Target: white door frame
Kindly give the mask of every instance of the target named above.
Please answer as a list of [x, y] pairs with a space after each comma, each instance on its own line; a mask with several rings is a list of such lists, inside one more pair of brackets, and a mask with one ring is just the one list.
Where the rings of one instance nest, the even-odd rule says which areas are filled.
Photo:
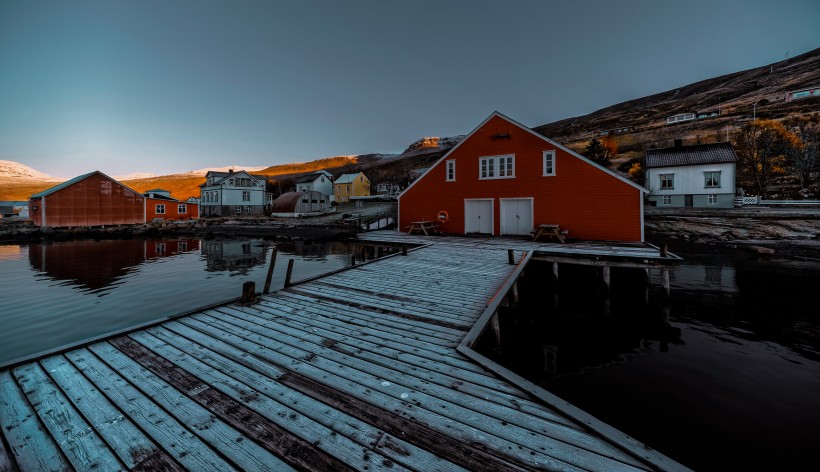
[[[504, 218], [504, 213], [503, 215], [504, 207], [502, 202], [510, 200], [530, 200], [530, 220], [534, 227], [534, 197], [510, 197], [508, 198], [499, 198], [500, 221], [501, 221], [503, 226]], [[500, 227], [500, 235], [504, 235], [503, 228]], [[532, 230], [533, 228], [529, 229]]]
[[495, 198], [472, 198], [470, 199], [464, 199], [464, 211], [465, 221], [464, 234], [468, 234], [467, 231], [467, 223], [468, 225], [467, 216], [467, 201], [487, 201], [491, 202], [490, 223], [490, 235], [495, 235], [494, 230], [494, 206]]

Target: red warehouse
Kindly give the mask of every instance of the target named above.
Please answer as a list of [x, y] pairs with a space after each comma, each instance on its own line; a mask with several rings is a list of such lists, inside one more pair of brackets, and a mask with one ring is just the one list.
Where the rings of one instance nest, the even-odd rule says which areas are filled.
[[75, 178], [31, 196], [29, 201], [30, 219], [38, 226], [62, 227], [75, 226], [94, 226], [144, 223], [144, 200], [143, 196], [99, 171], [95, 171]]
[[199, 205], [195, 203], [180, 201], [175, 199], [170, 196], [170, 192], [162, 189], [153, 189], [148, 191], [144, 194], [145, 200], [145, 221], [149, 222], [155, 219], [170, 220], [187, 220], [199, 218]]
[[399, 228], [403, 229], [415, 221], [434, 220], [441, 224], [442, 232], [456, 234], [527, 235], [539, 224], [558, 224], [569, 232], [570, 237], [587, 240], [643, 241], [643, 198], [647, 190], [624, 177], [597, 164], [499, 113], [495, 112], [431, 167], [399, 196]]

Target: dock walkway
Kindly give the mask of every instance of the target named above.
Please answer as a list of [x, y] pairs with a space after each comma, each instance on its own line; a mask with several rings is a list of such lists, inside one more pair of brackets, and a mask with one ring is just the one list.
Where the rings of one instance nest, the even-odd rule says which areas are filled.
[[[641, 455], [538, 400], [457, 352], [457, 348], [499, 290], [520, 267], [508, 264], [509, 241], [442, 238], [432, 244], [428, 238], [400, 239], [404, 243], [415, 241], [429, 245], [304, 282], [262, 297], [252, 306], [228, 304], [0, 370], [0, 470], [193, 470], [198, 471], [343, 470], [487, 470], [686, 470], [682, 466], [647, 448]], [[361, 235], [371, 241], [391, 239], [391, 232]]]

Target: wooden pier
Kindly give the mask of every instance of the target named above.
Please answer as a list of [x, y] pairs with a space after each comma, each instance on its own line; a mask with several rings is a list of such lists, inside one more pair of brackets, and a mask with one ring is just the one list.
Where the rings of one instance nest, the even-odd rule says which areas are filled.
[[[359, 235], [373, 244], [425, 244], [419, 247], [262, 295], [252, 305], [225, 304], [134, 331], [15, 364], [0, 370], [0, 471], [15, 470], [323, 470], [464, 470], [487, 471], [514, 470], [687, 470], [675, 462], [489, 362], [469, 348], [530, 258], [545, 257], [540, 244], [518, 240], [407, 236], [393, 231]], [[600, 248], [590, 257], [626, 263], [628, 251]], [[645, 248], [636, 260], [658, 256], [658, 249]]]

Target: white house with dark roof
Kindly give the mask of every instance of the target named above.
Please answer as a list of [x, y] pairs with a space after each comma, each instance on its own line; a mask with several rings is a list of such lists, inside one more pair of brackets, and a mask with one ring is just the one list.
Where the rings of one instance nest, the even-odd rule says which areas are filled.
[[684, 146], [676, 140], [676, 146], [668, 148], [647, 150], [645, 162], [645, 187], [651, 191], [648, 197], [651, 204], [661, 207], [685, 207], [730, 208], [734, 206], [736, 182], [736, 164], [738, 159], [730, 143], [719, 143]]
[[316, 172], [305, 175], [297, 179], [295, 183], [297, 192], [304, 192], [317, 191], [329, 197], [332, 202], [333, 198], [333, 182], [332, 175], [324, 169]]
[[200, 187], [200, 208], [201, 216], [263, 216], [266, 202], [266, 177], [258, 175], [253, 175], [243, 170], [234, 172], [222, 172], [210, 171], [205, 175], [206, 181]]

